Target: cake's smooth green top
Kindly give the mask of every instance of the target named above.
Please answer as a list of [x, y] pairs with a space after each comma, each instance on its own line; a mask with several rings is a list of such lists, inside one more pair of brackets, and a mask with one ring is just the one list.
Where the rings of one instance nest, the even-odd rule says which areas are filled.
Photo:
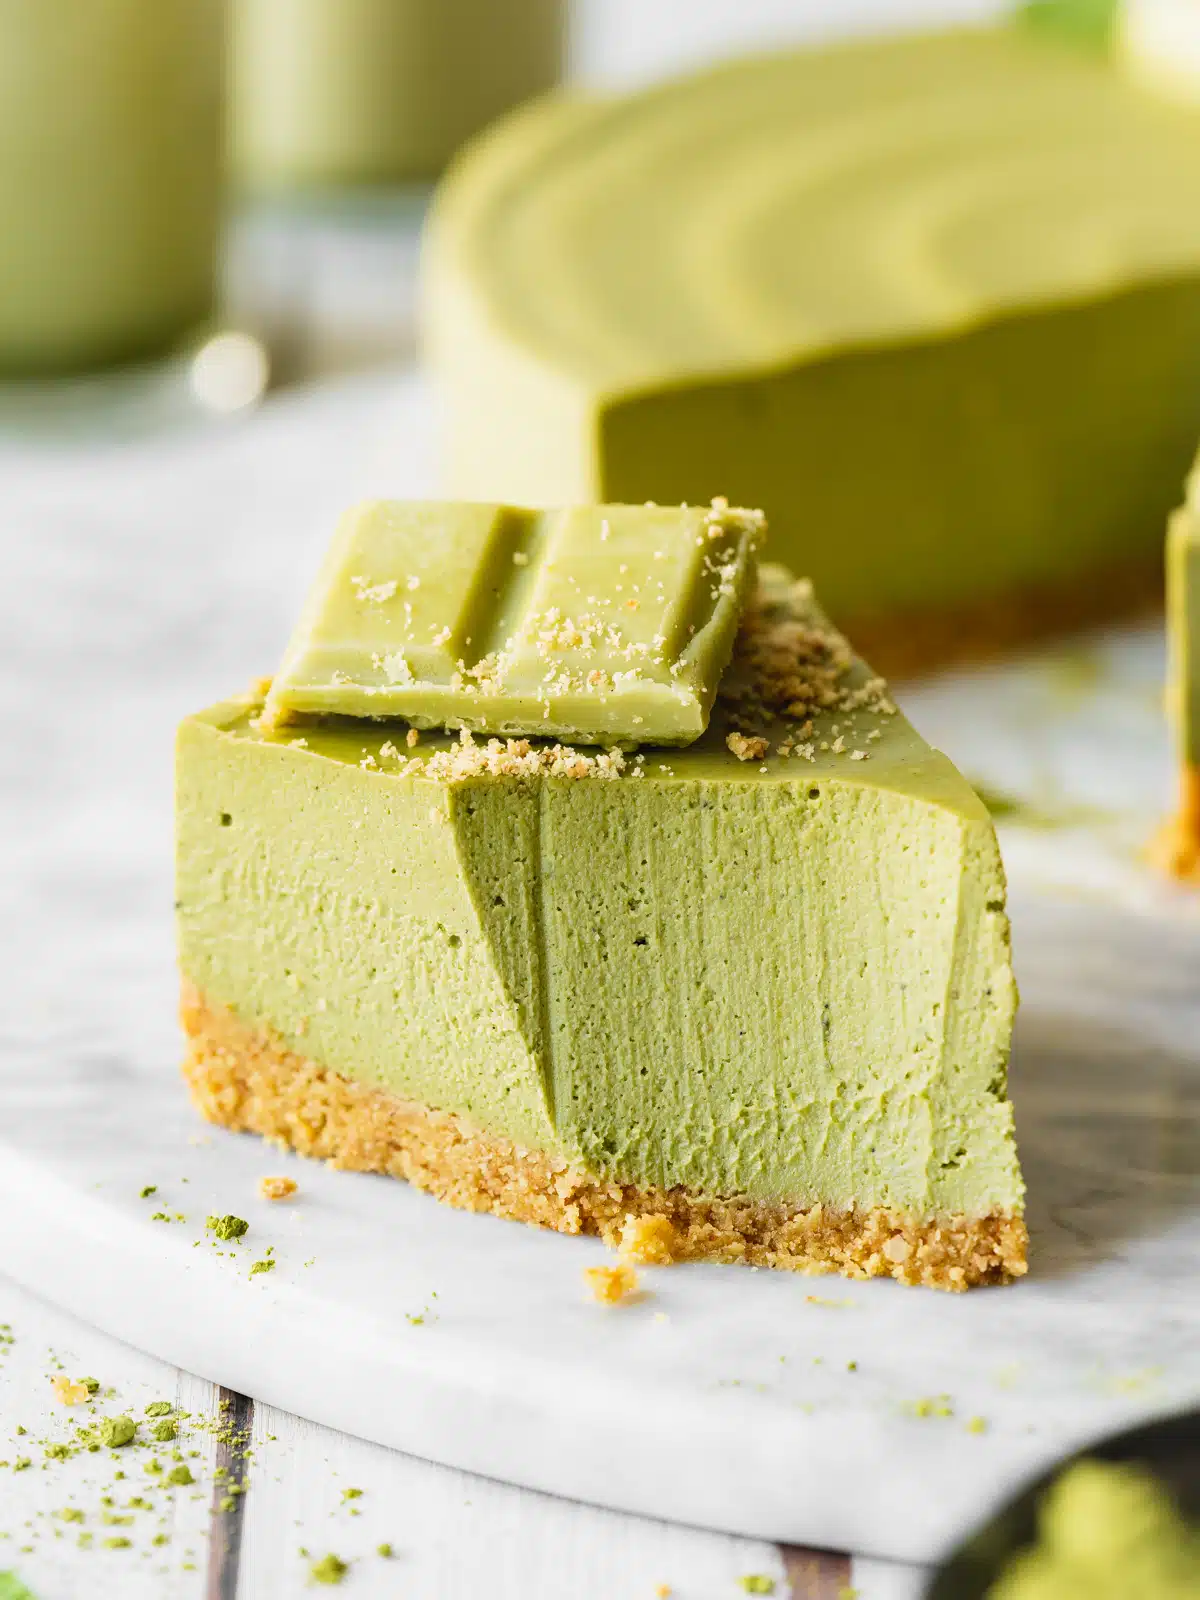
[[221, 705], [184, 722], [179, 743], [179, 929], [183, 972], [209, 999], [274, 1030], [291, 1048], [343, 1074], [467, 1116], [476, 1126], [629, 1181], [806, 1203], [889, 1206], [920, 1214], [1013, 1212], [1022, 1204], [1004, 1076], [1015, 1000], [1000, 859], [987, 811], [943, 755], [928, 748], [813, 605], [808, 589], [767, 568], [760, 602], [748, 616], [708, 731], [686, 750], [583, 753], [544, 742], [419, 738], [367, 722], [325, 722], [264, 733], [249, 702]]
[[474, 146], [440, 199], [434, 241], [477, 277], [489, 319], [568, 375], [614, 394], [749, 368], [773, 370], [835, 350], [908, 342], [972, 326], [1004, 313], [1110, 294], [1134, 279], [1195, 272], [1200, 261], [1200, 212], [1181, 201], [1200, 184], [1200, 125], [1187, 112], [1132, 88], [1103, 64], [1074, 51], [1028, 40], [1016, 31], [979, 29], [857, 42], [729, 64], [625, 98], [544, 100]]
[[1167, 541], [1167, 587], [1169, 656], [1168, 701], [1182, 759], [1191, 766], [1200, 767], [1200, 466], [1190, 476], [1185, 504], [1170, 519]]
[[574, 738], [587, 743], [687, 744], [703, 732], [755, 574], [755, 549], [766, 531], [763, 515], [714, 502], [711, 507], [592, 506], [542, 512], [478, 503], [375, 501], [354, 508], [343, 517], [266, 700], [268, 726], [298, 713], [405, 719], [412, 725]]
[[1200, 1538], [1179, 1511], [1168, 1490], [1149, 1469], [1138, 1464], [1085, 1459], [1074, 1464], [1055, 1481], [1039, 1508], [1039, 1544], [1017, 1557], [1003, 1577], [989, 1590], [989, 1600], [1194, 1600], [1200, 1592]]
[[1132, 84], [1102, 59], [1013, 27], [863, 40], [730, 64], [618, 98], [554, 97], [516, 114], [476, 140], [443, 183], [432, 210], [423, 266], [423, 332], [442, 405], [447, 493], [530, 504], [704, 500], [716, 492], [768, 510], [773, 556], [809, 573], [838, 621], [956, 608], [1025, 589], [1071, 592], [1155, 557], [1200, 425], [1200, 117]]

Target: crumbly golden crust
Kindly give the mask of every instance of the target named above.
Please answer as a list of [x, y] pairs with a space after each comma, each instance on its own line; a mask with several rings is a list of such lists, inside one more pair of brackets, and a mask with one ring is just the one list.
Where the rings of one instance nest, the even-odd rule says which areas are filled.
[[1177, 813], [1165, 823], [1149, 844], [1148, 853], [1151, 863], [1168, 875], [1195, 887], [1200, 887], [1200, 767], [1185, 763], [1181, 776], [1180, 804]]
[[1110, 621], [1162, 612], [1164, 584], [1161, 553], [1157, 552], [1111, 564], [1063, 582], [1025, 587], [971, 602], [878, 616], [836, 616], [836, 624], [853, 640], [855, 651], [888, 679], [904, 679], [950, 665], [986, 661], [1024, 645]]
[[397, 1176], [462, 1209], [486, 1212], [572, 1234], [593, 1234], [618, 1247], [630, 1217], [666, 1217], [672, 1226], [654, 1230], [666, 1259], [741, 1263], [814, 1273], [835, 1272], [858, 1278], [889, 1276], [902, 1282], [953, 1290], [1009, 1280], [1026, 1272], [1027, 1229], [1020, 1217], [1001, 1213], [976, 1219], [956, 1216], [924, 1220], [882, 1209], [850, 1212], [762, 1204], [743, 1196], [725, 1198], [604, 1181], [552, 1154], [522, 1149], [507, 1140], [478, 1132], [460, 1118], [345, 1079], [290, 1051], [268, 1032], [248, 1026], [185, 984], [180, 1011], [188, 1046], [183, 1069], [196, 1105], [207, 1119], [232, 1130], [253, 1132], [337, 1167]]

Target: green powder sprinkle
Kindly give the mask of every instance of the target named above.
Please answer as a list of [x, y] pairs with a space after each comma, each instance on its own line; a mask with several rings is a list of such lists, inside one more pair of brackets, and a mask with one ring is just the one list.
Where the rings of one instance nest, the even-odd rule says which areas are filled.
[[986, 1419], [980, 1416], [974, 1416], [967, 1421], [965, 1430], [972, 1434], [981, 1434], [987, 1431], [988, 1425]]
[[84, 1377], [79, 1380], [87, 1390], [89, 1395], [94, 1395], [100, 1390], [100, 1383], [98, 1379], [90, 1377]]
[[954, 1415], [953, 1407], [948, 1396], [942, 1395], [933, 1397], [926, 1397], [913, 1402], [906, 1408], [913, 1417], [920, 1418], [948, 1418]]
[[178, 1486], [186, 1486], [196, 1482], [189, 1468], [185, 1463], [172, 1468], [167, 1474], [164, 1481], [169, 1485]]
[[247, 1233], [249, 1226], [247, 1221], [231, 1214], [222, 1216], [210, 1215], [206, 1222], [206, 1228], [218, 1239], [226, 1242], [238, 1239]]
[[159, 1533], [154, 1536], [151, 1542], [155, 1546], [164, 1546], [170, 1542], [170, 1535], [165, 1533]]
[[143, 1187], [140, 1191], [139, 1198], [147, 1198], [157, 1192], [157, 1185], [150, 1184]]
[[145, 1415], [152, 1418], [169, 1416], [173, 1410], [172, 1405], [165, 1401], [155, 1401], [145, 1406]]
[[82, 1523], [85, 1519], [85, 1514], [80, 1508], [68, 1506], [62, 1509], [56, 1514], [63, 1522], [78, 1523]]
[[123, 1549], [131, 1547], [131, 1540], [125, 1536], [111, 1536], [103, 1540], [104, 1547], [110, 1549]]
[[737, 1581], [744, 1592], [748, 1594], [761, 1595], [774, 1595], [776, 1588], [776, 1581], [766, 1574], [750, 1574], [740, 1577]]
[[116, 1417], [99, 1419], [95, 1428], [95, 1438], [100, 1445], [112, 1448], [127, 1446], [135, 1437], [138, 1425], [136, 1421], [127, 1415], [122, 1415]]
[[393, 1555], [393, 1545], [389, 1542], [385, 1542], [378, 1545], [376, 1553], [381, 1557], [385, 1559], [390, 1559]]
[[74, 1453], [70, 1445], [59, 1442], [44, 1446], [44, 1453], [48, 1459], [64, 1460], [70, 1458]]
[[276, 1264], [275, 1260], [270, 1258], [266, 1258], [255, 1261], [250, 1268], [250, 1277], [273, 1270]]
[[347, 1501], [361, 1498], [363, 1494], [363, 1489], [354, 1487], [348, 1487], [343, 1490], [343, 1499]]
[[174, 1441], [177, 1437], [178, 1431], [176, 1423], [170, 1419], [166, 1419], [155, 1424], [151, 1431], [152, 1437], [155, 1441], [162, 1443]]
[[37, 1600], [30, 1589], [11, 1571], [0, 1571], [0, 1600]]
[[310, 1568], [310, 1576], [313, 1582], [328, 1585], [340, 1585], [350, 1570], [348, 1564], [330, 1552]]
[[32, 1465], [31, 1458], [27, 1457], [18, 1457], [13, 1463], [13, 1471], [20, 1471], [26, 1470]]

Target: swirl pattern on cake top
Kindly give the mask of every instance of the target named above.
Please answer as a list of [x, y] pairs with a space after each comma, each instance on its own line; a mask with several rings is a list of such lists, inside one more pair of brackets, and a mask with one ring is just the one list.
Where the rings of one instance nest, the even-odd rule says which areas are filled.
[[437, 207], [433, 242], [471, 282], [495, 328], [569, 374], [620, 392], [700, 373], [772, 368], [842, 348], [902, 341], [972, 326], [1006, 312], [1098, 296], [1135, 278], [1194, 272], [1200, 255], [1200, 192], [1200, 117], [1132, 89], [1101, 63], [996, 30], [966, 30], [741, 61], [622, 99], [541, 103], [476, 147]]

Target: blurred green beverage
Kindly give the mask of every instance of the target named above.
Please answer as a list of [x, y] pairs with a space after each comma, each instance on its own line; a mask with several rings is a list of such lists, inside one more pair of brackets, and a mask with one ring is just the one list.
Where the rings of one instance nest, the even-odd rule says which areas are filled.
[[560, 74], [563, 0], [234, 0], [231, 102], [233, 162], [236, 175], [252, 190], [391, 183], [435, 176], [461, 142], [508, 107], [551, 86]]
[[161, 354], [209, 315], [214, 301], [222, 152], [222, 95], [225, 23], [224, 0], [0, 0], [0, 374], [7, 376], [77, 371]]

